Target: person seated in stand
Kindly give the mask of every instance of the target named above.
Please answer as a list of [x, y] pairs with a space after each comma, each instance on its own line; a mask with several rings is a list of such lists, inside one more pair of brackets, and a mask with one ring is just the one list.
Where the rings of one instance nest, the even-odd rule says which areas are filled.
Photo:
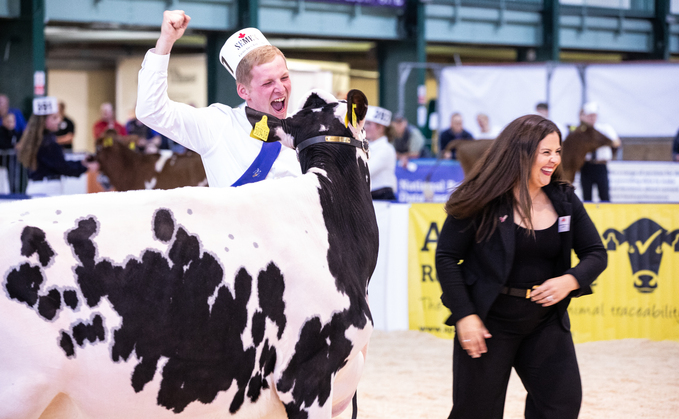
[[8, 113], [2, 120], [0, 127], [0, 150], [2, 153], [0, 156], [0, 166], [5, 167], [8, 173], [9, 192], [13, 194], [20, 193], [19, 187], [20, 169], [14, 149], [19, 140], [20, 136], [16, 130], [16, 118], [14, 114]]
[[15, 117], [15, 129], [19, 136], [21, 136], [26, 127], [26, 121], [21, 110], [15, 108], [11, 108], [9, 98], [6, 94], [0, 94], [0, 122], [9, 114], [13, 114]]
[[422, 150], [425, 142], [424, 137], [418, 128], [410, 124], [406, 118], [402, 114], [397, 114], [393, 119], [391, 125], [394, 137], [393, 144], [396, 151], [399, 164], [402, 167], [407, 167], [409, 160], [421, 157]]
[[373, 200], [396, 200], [395, 192], [397, 185], [397, 181], [395, 173], [396, 165], [396, 152], [393, 146], [389, 141], [389, 137], [392, 135], [390, 125], [392, 113], [389, 110], [375, 106], [369, 106], [366, 116], [364, 130], [365, 130], [366, 138], [369, 142], [370, 157], [368, 163], [371, 180], [371, 193]]
[[121, 136], [127, 135], [127, 129], [116, 121], [113, 109], [113, 104], [106, 102], [101, 105], [100, 110], [100, 119], [96, 121], [93, 127], [93, 134], [95, 139], [100, 138], [109, 129], [113, 129]]
[[150, 154], [157, 153], [162, 144], [162, 140], [160, 134], [146, 126], [140, 121], [136, 117], [133, 109], [131, 112], [131, 116], [125, 127], [129, 136], [133, 136], [132, 139], [134, 142], [137, 150], [145, 154]]
[[470, 140], [474, 140], [474, 137], [468, 131], [464, 129], [462, 115], [458, 112], [456, 112], [451, 115], [450, 128], [441, 133], [439, 139], [440, 144], [439, 148], [442, 158], [447, 159], [456, 159], [455, 150], [447, 150], [446, 147], [450, 142], [457, 139]]
[[59, 114], [56, 98], [52, 97], [41, 97], [33, 100], [33, 114], [29, 119], [27, 126], [17, 146], [19, 160], [28, 170], [28, 183], [25, 194], [32, 195], [54, 196], [63, 194], [61, 176], [67, 176], [78, 177], [89, 170], [96, 172], [99, 164], [95, 161], [69, 161], [65, 159], [63, 150], [57, 142], [55, 133], [58, 129], [61, 118]]
[[477, 121], [479, 128], [479, 134], [475, 136], [475, 139], [483, 139], [494, 140], [498, 136], [501, 131], [501, 129], [495, 126], [491, 125], [488, 115], [484, 113], [478, 113], [477, 116]]

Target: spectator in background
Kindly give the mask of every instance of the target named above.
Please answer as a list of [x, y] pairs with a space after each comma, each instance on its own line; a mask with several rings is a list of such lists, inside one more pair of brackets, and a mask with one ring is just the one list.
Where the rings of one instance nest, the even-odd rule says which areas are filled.
[[55, 134], [57, 143], [61, 145], [65, 150], [72, 150], [72, 144], [74, 136], [74, 124], [72, 120], [65, 115], [65, 104], [62, 100], [59, 103], [59, 114], [61, 118], [58, 131]]
[[542, 116], [547, 119], [552, 120], [557, 126], [564, 140], [566, 139], [570, 131], [568, 127], [565, 125], [558, 123], [550, 118], [549, 105], [545, 102], [541, 102], [535, 105], [535, 113]]
[[452, 141], [458, 139], [469, 140], [473, 140], [474, 138], [469, 132], [464, 129], [463, 124], [463, 120], [461, 114], [456, 112], [451, 115], [450, 128], [442, 132], [439, 137], [440, 145], [439, 149], [444, 159], [456, 159], [455, 150], [446, 150], [446, 146]]
[[141, 153], [150, 154], [157, 153], [161, 147], [162, 141], [160, 134], [145, 125], [137, 119], [133, 108], [130, 114], [130, 118], [125, 127], [129, 135], [133, 136], [137, 148]]
[[545, 102], [541, 102], [537, 104], [536, 103], [535, 112], [538, 114], [542, 116], [547, 119], [551, 119], [549, 117], [549, 105]]
[[478, 113], [477, 116], [477, 122], [479, 126], [479, 135], [476, 136], [475, 139], [485, 139], [494, 140], [498, 136], [501, 131], [501, 129], [495, 126], [491, 126], [488, 115], [484, 113]]
[[109, 129], [114, 129], [117, 133], [117, 134], [122, 136], [127, 135], [127, 131], [124, 126], [123, 126], [116, 121], [114, 116], [113, 107], [111, 103], [106, 102], [101, 105], [100, 110], [100, 120], [96, 121], [93, 127], [94, 140], [100, 138]]
[[396, 151], [399, 163], [402, 167], [406, 167], [410, 159], [415, 159], [421, 157], [422, 150], [425, 142], [424, 137], [418, 128], [410, 124], [404, 116], [399, 114], [394, 117], [391, 124], [394, 137], [393, 145]]
[[672, 160], [676, 162], [679, 162], [679, 131], [678, 131], [675, 137], [673, 142], [672, 155], [673, 159]]
[[11, 113], [15, 116], [15, 129], [20, 137], [26, 127], [26, 121], [22, 113], [19, 109], [13, 108], [10, 107], [10, 102], [8, 96], [4, 94], [0, 94], [0, 123], [4, 117]]
[[14, 114], [8, 113], [2, 120], [2, 125], [0, 125], [0, 149], [3, 153], [0, 156], [0, 166], [5, 167], [8, 173], [9, 189], [11, 194], [20, 193], [20, 186], [18, 182], [20, 174], [20, 167], [17, 160], [16, 154], [12, 152], [18, 142], [20, 137], [16, 129], [16, 118]]
[[[584, 201], [592, 201], [592, 186], [596, 183], [599, 196], [601, 202], [610, 202], [607, 162], [613, 158], [613, 149], [609, 146], [603, 146], [596, 149], [594, 153], [587, 153], [585, 160], [586, 160], [580, 171], [580, 178], [583, 196]], [[608, 124], [598, 122], [598, 112], [599, 108], [597, 102], [587, 102], [583, 107], [580, 114], [580, 120], [582, 124], [592, 127], [611, 140], [614, 148], [620, 147], [621, 142], [615, 130]]]
[[60, 145], [56, 141], [55, 133], [58, 129], [61, 118], [58, 112], [57, 100], [53, 97], [41, 97], [33, 100], [33, 114], [30, 118], [25, 131], [17, 147], [19, 160], [28, 170], [29, 181], [25, 192], [29, 195], [45, 195], [49, 196], [60, 195], [62, 191], [61, 176], [67, 176], [78, 177], [89, 169], [93, 171], [98, 170], [98, 164], [94, 161], [86, 163], [78, 161], [67, 161]]
[[369, 149], [370, 155], [368, 162], [371, 180], [371, 195], [374, 200], [396, 200], [395, 192], [397, 185], [397, 181], [395, 173], [396, 163], [396, 152], [389, 140], [389, 136], [391, 130], [390, 125], [392, 115], [390, 111], [376, 106], [369, 106], [364, 127], [366, 137], [370, 143]]

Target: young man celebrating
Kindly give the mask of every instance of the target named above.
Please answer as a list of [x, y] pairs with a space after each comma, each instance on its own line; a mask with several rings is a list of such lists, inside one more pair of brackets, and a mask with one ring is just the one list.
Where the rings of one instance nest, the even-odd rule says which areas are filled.
[[[191, 19], [182, 11], [164, 11], [161, 33], [154, 49], [148, 50], [139, 73], [138, 92], [136, 111], [137, 118], [149, 127], [201, 155], [209, 185], [213, 187], [238, 186], [260, 180], [301, 175], [301, 170], [294, 150], [283, 147], [278, 143], [266, 143], [250, 136], [252, 129], [243, 108], [234, 108], [221, 104], [213, 104], [206, 108], [195, 108], [190, 105], [171, 101], [167, 94], [167, 71], [170, 52], [174, 43], [182, 37]], [[225, 43], [220, 53], [220, 60], [232, 76], [236, 78], [238, 95], [253, 109], [281, 118], [286, 118], [291, 85], [285, 58], [281, 51], [269, 43], [258, 29], [247, 28], [233, 34]]]

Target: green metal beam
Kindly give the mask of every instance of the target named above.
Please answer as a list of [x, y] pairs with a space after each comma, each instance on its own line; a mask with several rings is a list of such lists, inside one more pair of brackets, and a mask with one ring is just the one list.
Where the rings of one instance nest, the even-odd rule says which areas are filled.
[[259, 28], [259, 0], [238, 0], [238, 29], [249, 27]]
[[536, 49], [536, 61], [559, 61], [560, 43], [559, 30], [560, 32], [560, 25], [559, 21], [560, 15], [560, 4], [559, 0], [543, 0], [542, 23], [542, 45]]
[[655, 0], [655, 7], [653, 23], [653, 44], [650, 59], [669, 60], [670, 52], [670, 26], [668, 21], [668, 17], [670, 14], [670, 0]]
[[32, 32], [33, 67], [34, 72], [39, 71], [45, 71], [45, 58], [46, 52], [44, 31], [45, 33], [45, 7], [44, 0], [32, 0], [31, 20]]

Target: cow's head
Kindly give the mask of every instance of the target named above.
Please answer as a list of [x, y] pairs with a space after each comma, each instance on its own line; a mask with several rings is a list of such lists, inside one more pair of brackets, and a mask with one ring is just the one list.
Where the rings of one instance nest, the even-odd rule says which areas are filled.
[[339, 101], [329, 93], [318, 90], [311, 90], [304, 99], [300, 108], [294, 115], [282, 120], [250, 108], [246, 106], [246, 114], [253, 127], [252, 136], [264, 141], [280, 141], [284, 145], [291, 148], [296, 148], [300, 154], [305, 149], [312, 144], [333, 142], [339, 144], [352, 145], [367, 152], [368, 146], [363, 127], [368, 106], [366, 97], [360, 90], [352, 90], [348, 93], [346, 101]]
[[103, 133], [101, 137], [95, 140], [95, 146], [97, 153], [106, 152], [116, 148], [128, 149], [131, 151], [135, 151], [137, 147], [136, 142], [138, 136], [134, 135], [123, 136], [118, 134], [114, 129], [108, 129]]
[[665, 243], [673, 248], [675, 252], [679, 252], [679, 229], [669, 232], [654, 221], [643, 217], [631, 224], [628, 228], [621, 232], [613, 228], [605, 230], [603, 238], [608, 250], [615, 251], [621, 244], [628, 243], [628, 254], [634, 279], [634, 285], [641, 293], [650, 293], [658, 286], [657, 279], [663, 252], [662, 244]]

